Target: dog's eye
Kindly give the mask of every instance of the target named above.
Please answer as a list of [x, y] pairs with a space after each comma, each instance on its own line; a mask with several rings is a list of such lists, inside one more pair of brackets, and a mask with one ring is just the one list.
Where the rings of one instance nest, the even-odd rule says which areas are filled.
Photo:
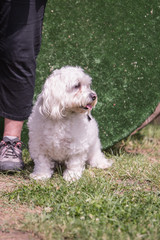
[[79, 89], [81, 86], [80, 82], [74, 86], [75, 89]]

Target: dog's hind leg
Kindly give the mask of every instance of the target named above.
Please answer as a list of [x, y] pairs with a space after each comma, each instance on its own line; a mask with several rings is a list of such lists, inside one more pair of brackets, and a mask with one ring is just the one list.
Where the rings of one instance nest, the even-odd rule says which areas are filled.
[[33, 173], [30, 174], [30, 176], [32, 179], [39, 180], [43, 180], [51, 178], [52, 174], [53, 174], [54, 162], [49, 159], [45, 156], [41, 156], [43, 155], [40, 156], [36, 159], [34, 159], [34, 164], [35, 164]]

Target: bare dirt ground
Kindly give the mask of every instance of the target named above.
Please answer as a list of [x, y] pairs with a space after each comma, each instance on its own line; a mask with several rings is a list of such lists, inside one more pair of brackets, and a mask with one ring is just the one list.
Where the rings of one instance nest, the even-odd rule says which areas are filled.
[[9, 232], [4, 232], [0, 231], [0, 240], [38, 240], [41, 238], [38, 238], [31, 233], [27, 232], [24, 232], [16, 230], [9, 230]]
[[[6, 203], [4, 199], [0, 199], [0, 240], [41, 240], [42, 238], [37, 236], [36, 237], [34, 233], [20, 230], [24, 219], [27, 213], [28, 214], [41, 213], [41, 210], [42, 211], [40, 207], [37, 207], [33, 209], [28, 208], [26, 205], [10, 204]], [[22, 179], [18, 177], [13, 175], [11, 176], [4, 175], [0, 175], [0, 191], [2, 195], [4, 191], [5, 192], [9, 192], [12, 191], [18, 187], [22, 184], [27, 182], [27, 180], [22, 180]]]

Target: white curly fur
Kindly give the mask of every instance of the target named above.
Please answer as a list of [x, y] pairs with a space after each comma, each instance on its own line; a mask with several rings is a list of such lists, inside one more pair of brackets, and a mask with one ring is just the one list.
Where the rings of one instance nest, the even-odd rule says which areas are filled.
[[90, 89], [92, 78], [84, 72], [80, 67], [73, 67], [67, 66], [55, 71], [47, 78], [45, 83], [41, 94], [40, 94], [31, 114], [28, 121], [29, 133], [29, 145], [30, 153], [35, 165], [33, 173], [30, 176], [35, 179], [47, 179], [51, 177], [54, 170], [55, 162], [65, 163], [66, 169], [63, 174], [63, 178], [67, 181], [73, 181], [80, 178], [85, 167], [86, 162], [87, 163], [94, 167], [105, 169], [112, 165], [112, 161], [106, 159], [101, 151], [101, 146], [98, 134], [98, 127], [96, 121], [90, 114], [92, 107], [96, 106], [97, 98], [96, 93]]

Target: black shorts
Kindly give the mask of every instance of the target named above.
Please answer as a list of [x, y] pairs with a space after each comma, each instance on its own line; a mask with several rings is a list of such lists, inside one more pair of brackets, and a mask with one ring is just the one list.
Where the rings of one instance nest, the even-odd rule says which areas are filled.
[[0, 0], [0, 116], [2, 117], [20, 121], [27, 119], [31, 113], [35, 82], [36, 58], [40, 50], [42, 27], [44, 13], [46, 2], [48, 0]]

